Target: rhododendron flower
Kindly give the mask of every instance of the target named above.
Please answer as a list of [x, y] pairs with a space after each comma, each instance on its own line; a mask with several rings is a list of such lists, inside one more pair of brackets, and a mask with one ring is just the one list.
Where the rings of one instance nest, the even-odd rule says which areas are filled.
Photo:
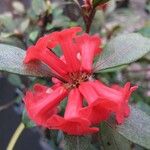
[[[94, 133], [98, 131], [98, 128], [93, 127], [94, 125], [99, 123], [108, 119], [112, 113], [115, 113], [117, 122], [122, 123], [125, 117], [129, 116], [129, 110], [128, 101], [131, 94], [137, 87], [131, 87], [129, 82], [124, 87], [120, 87], [117, 85], [113, 85], [112, 87], [108, 87], [101, 82], [94, 79], [92, 75], [94, 72], [93, 61], [96, 55], [98, 55], [102, 51], [101, 46], [102, 45], [101, 38], [96, 35], [91, 36], [85, 33], [81, 34], [76, 34], [82, 31], [80, 27], [74, 27], [58, 32], [54, 32], [43, 37], [39, 39], [35, 45], [28, 48], [26, 56], [24, 61], [26, 65], [27, 64], [33, 61], [39, 61], [43, 63], [48, 66], [51, 71], [56, 76], [52, 77], [53, 87], [48, 87], [38, 84], [35, 85], [32, 91], [28, 91], [24, 99], [25, 104], [27, 112], [29, 116], [33, 121], [39, 125], [46, 127], [50, 129], [58, 129], [63, 131], [69, 134], [76, 135], [81, 135]], [[67, 104], [65, 110], [64, 115], [60, 114], [58, 110], [58, 105], [59, 107], [61, 101], [66, 100], [65, 97], [68, 97]], [[59, 47], [61, 48], [63, 55], [59, 56], [55, 54], [55, 47]]]

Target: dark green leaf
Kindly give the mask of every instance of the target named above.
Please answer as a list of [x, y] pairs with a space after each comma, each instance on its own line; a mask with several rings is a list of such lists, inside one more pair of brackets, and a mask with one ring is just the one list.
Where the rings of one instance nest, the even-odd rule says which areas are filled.
[[19, 87], [22, 85], [22, 82], [19, 76], [15, 74], [9, 74], [8, 77], [8, 81], [13, 85]]
[[145, 113], [137, 108], [133, 107], [131, 109], [131, 113], [129, 117], [128, 117], [123, 125], [119, 125], [115, 128], [113, 130], [117, 132], [124, 137], [132, 142], [137, 144], [145, 148], [150, 149], [150, 116]]
[[144, 36], [150, 38], [150, 25], [144, 27], [138, 31], [140, 33]]
[[114, 130], [106, 123], [102, 123], [101, 125], [100, 136], [102, 141], [101, 142], [103, 146], [104, 150], [131, 150], [131, 145], [132, 143], [118, 133]]
[[21, 48], [25, 48], [25, 46], [23, 42], [17, 37], [14, 35], [13, 34], [1, 33], [0, 42], [1, 43], [11, 45], [16, 46], [16, 45]]
[[49, 76], [51, 75], [50, 71], [47, 66], [37, 62], [38, 63], [33, 63], [29, 65], [25, 65], [23, 62], [23, 61], [25, 57], [25, 51], [19, 48], [12, 46], [4, 44], [0, 44], [0, 69], [1, 71], [5, 71], [14, 73], [22, 75], [35, 76], [43, 77], [44, 76]]
[[95, 72], [99, 72], [100, 70], [114, 67], [122, 65], [128, 64], [135, 61], [139, 59], [145, 55], [149, 52], [150, 52], [150, 39], [142, 36], [142, 35], [135, 33], [130, 33], [132, 34], [128, 34], [120, 35], [116, 37], [109, 42], [104, 49], [97, 62], [95, 68]]
[[69, 135], [65, 134], [64, 136], [65, 136], [64, 138], [65, 142], [65, 146], [64, 150], [94, 150], [92, 145], [91, 144], [91, 138], [87, 136], [77, 136]]
[[101, 70], [101, 74], [102, 73], [114, 72], [119, 71], [126, 68], [128, 66], [126, 65], [122, 65], [120, 66], [119, 66], [111, 68]]
[[97, 5], [103, 4], [109, 1], [110, 0], [93, 0], [93, 4], [96, 8]]
[[150, 115], [150, 106], [146, 103], [142, 101], [138, 101], [136, 106], [142, 110], [144, 112], [149, 115]]

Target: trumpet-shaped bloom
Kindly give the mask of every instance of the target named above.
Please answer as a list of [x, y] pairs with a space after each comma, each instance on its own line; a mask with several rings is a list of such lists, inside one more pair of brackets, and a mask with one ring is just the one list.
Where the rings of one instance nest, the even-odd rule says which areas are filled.
[[112, 112], [116, 114], [116, 120], [118, 124], [119, 124], [123, 123], [124, 119], [125, 116], [126, 118], [129, 114], [129, 110], [128, 101], [131, 94], [131, 93], [137, 89], [137, 86], [131, 87], [130, 88], [130, 83], [126, 83], [126, 84], [123, 88], [118, 86], [113, 86], [113, 88], [111, 88], [105, 85], [99, 81], [97, 80], [93, 81], [91, 81], [82, 83], [79, 88], [80, 91], [84, 96], [88, 104], [88, 107], [86, 107], [80, 110], [80, 115], [86, 118], [86, 117], [90, 120], [91, 120], [93, 124], [96, 124], [100, 122], [101, 121], [108, 119], [110, 113], [112, 113]]
[[[24, 62], [26, 64], [27, 64], [33, 61], [39, 61], [43, 63], [48, 66], [55, 76], [51, 78], [54, 84], [52, 87], [48, 87], [38, 84], [34, 86], [33, 90], [27, 92], [24, 100], [27, 112], [29, 116], [33, 121], [39, 125], [46, 127], [50, 129], [60, 129], [68, 134], [77, 135], [81, 135], [94, 133], [98, 131], [98, 128], [93, 127], [94, 124], [98, 124], [102, 121], [106, 120], [110, 117], [111, 113], [115, 113], [117, 122], [122, 123], [125, 117], [129, 116], [129, 110], [128, 101], [131, 94], [137, 87], [131, 87], [129, 82], [124, 87], [120, 87], [117, 85], [113, 85], [112, 87], [108, 87], [99, 81], [93, 79], [92, 75], [94, 70], [93, 69], [93, 61], [96, 55], [100, 54], [102, 50], [101, 47], [101, 38], [95, 35], [91, 36], [85, 33], [81, 34], [79, 33], [82, 31], [80, 27], [75, 27], [58, 32], [54, 32], [43, 37], [39, 39], [35, 45], [28, 48]], [[68, 98], [67, 103], [64, 114], [59, 114], [58, 107], [61, 101], [65, 100], [65, 96]], [[57, 56], [54, 49], [59, 46], [63, 55], [61, 56]]]
[[46, 127], [46, 122], [48, 118], [52, 115], [57, 113], [57, 105], [65, 98], [67, 94], [67, 90], [62, 86], [60, 86], [56, 88], [53, 89], [53, 87], [51, 88], [46, 87], [38, 84], [37, 84], [35, 85], [34, 86], [33, 91], [29, 91], [27, 92], [25, 98], [24, 96], [24, 100], [27, 110], [28, 114], [32, 120], [38, 124]]

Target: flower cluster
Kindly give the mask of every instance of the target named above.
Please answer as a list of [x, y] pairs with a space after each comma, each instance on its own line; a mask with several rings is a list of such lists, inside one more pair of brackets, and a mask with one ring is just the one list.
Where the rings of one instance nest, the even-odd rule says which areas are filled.
[[[137, 86], [131, 87], [129, 82], [124, 87], [120, 87], [117, 85], [110, 87], [107, 86], [101, 82], [93, 78], [94, 69], [93, 65], [93, 61], [96, 55], [98, 55], [102, 51], [101, 46], [102, 44], [101, 39], [97, 35], [91, 36], [85, 33], [79, 34], [82, 31], [80, 27], [74, 27], [72, 28], [63, 30], [59, 32], [54, 32], [43, 37], [39, 39], [35, 45], [28, 48], [26, 56], [24, 61], [26, 65], [32, 61], [40, 61], [48, 66], [51, 70], [56, 76], [52, 78], [54, 85], [51, 87], [44, 86], [39, 84], [34, 85], [33, 91], [27, 91], [26, 95], [24, 98], [26, 109], [29, 116], [36, 124], [43, 126], [50, 129], [58, 129], [72, 135], [81, 135], [93, 133], [98, 131], [99, 129], [93, 126], [99, 123], [108, 119], [113, 112], [116, 116], [116, 120], [119, 124], [124, 122], [124, 117], [128, 117], [130, 109], [129, 110], [128, 101], [132, 92], [137, 88]], [[59, 105], [63, 100], [68, 102], [67, 103], [64, 114], [60, 113]], [[56, 55], [54, 49], [59, 46], [63, 52], [61, 56]]]

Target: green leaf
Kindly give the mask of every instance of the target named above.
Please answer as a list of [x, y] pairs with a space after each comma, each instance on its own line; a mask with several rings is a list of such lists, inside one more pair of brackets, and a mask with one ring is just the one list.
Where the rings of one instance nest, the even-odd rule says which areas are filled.
[[14, 73], [22, 75], [35, 76], [43, 77], [45, 76], [49, 76], [51, 75], [50, 70], [46, 65], [42, 64], [37, 62], [38, 63], [32, 63], [28, 65], [26, 65], [23, 63], [24, 57], [25, 59], [25, 54], [26, 52], [20, 48], [19, 48], [12, 46], [4, 44], [0, 44], [0, 69], [1, 71], [5, 71]]
[[95, 72], [99, 72], [100, 70], [114, 67], [122, 65], [128, 64], [135, 61], [139, 59], [145, 55], [149, 52], [150, 52], [150, 39], [142, 36], [142, 35], [135, 33], [132, 33], [128, 34], [120, 35], [116, 37], [109, 42], [104, 49], [97, 62], [95, 66]]
[[93, 4], [96, 8], [97, 5], [103, 4], [109, 1], [110, 0], [93, 0]]
[[38, 30], [34, 30], [36, 31], [32, 31], [29, 35], [29, 39], [32, 41], [35, 41], [37, 39], [39, 32]]
[[22, 41], [16, 36], [10, 33], [11, 34], [7, 33], [1, 33], [0, 39], [0, 43], [11, 45], [16, 46], [16, 45], [21, 48], [25, 48], [25, 46], [23, 42], [24, 41]]
[[27, 128], [31, 128], [36, 126], [28, 117], [26, 111], [24, 110], [22, 114], [22, 121], [26, 127]]
[[150, 115], [150, 106], [146, 103], [142, 101], [138, 101], [136, 106], [139, 108], [148, 115]]
[[25, 32], [29, 25], [30, 21], [27, 17], [26, 19], [24, 19], [20, 25], [20, 29], [19, 29], [22, 33]]
[[18, 75], [14, 74], [9, 74], [8, 77], [8, 81], [13, 85], [19, 87], [23, 84], [22, 83], [21, 79]]
[[64, 144], [64, 150], [94, 150], [92, 145], [91, 142], [91, 138], [87, 136], [77, 136], [69, 135], [65, 134], [64, 136], [65, 144], [64, 142], [65, 146]]
[[[128, 117], [123, 125], [118, 125], [115, 129], [111, 128], [115, 131], [113, 132], [117, 132], [125, 138], [132, 142], [137, 144], [145, 148], [150, 149], [150, 116], [148, 115], [144, 112], [137, 108], [133, 107], [131, 107], [131, 113], [129, 117]], [[108, 126], [106, 127], [110, 128], [112, 127]]]
[[101, 129], [100, 132], [100, 136], [102, 141], [101, 142], [104, 149], [105, 150], [132, 150], [131, 145], [132, 143], [118, 133], [113, 130], [113, 128], [112, 128], [106, 123], [102, 123], [100, 129]]
[[45, 2], [42, 0], [32, 0], [32, 8], [35, 14], [38, 15], [39, 15], [45, 12], [47, 9]]
[[12, 14], [8, 12], [9, 13], [0, 14], [0, 28], [2, 25], [2, 30], [9, 32], [13, 32], [16, 27], [16, 23], [14, 22]]
[[119, 71], [125, 69], [127, 66], [128, 65], [123, 65], [119, 66], [106, 69], [101, 70], [101, 74], [102, 73], [114, 72]]
[[150, 38], [150, 25], [148, 25], [144, 27], [137, 32], [139, 33], [146, 37]]

